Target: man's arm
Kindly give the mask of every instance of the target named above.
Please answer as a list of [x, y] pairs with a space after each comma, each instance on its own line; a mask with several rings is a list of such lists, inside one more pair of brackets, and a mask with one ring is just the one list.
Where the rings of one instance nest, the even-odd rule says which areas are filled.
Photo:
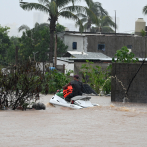
[[70, 83], [69, 83], [61, 88], [65, 89], [72, 84]]

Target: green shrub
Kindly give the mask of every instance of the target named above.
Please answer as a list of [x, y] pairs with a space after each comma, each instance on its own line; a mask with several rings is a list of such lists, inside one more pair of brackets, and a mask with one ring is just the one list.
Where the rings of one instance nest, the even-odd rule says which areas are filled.
[[[112, 62], [123, 63], [133, 63], [131, 62], [135, 63], [139, 61], [138, 58], [134, 58], [135, 54], [134, 56], [134, 53], [130, 52], [130, 54], [128, 48], [125, 46], [123, 47], [119, 50], [117, 50], [115, 55], [112, 59]], [[116, 61], [115, 59], [116, 57]]]
[[69, 74], [74, 71], [70, 71], [66, 73], [68, 74], [65, 74], [61, 73], [56, 70], [54, 70], [50, 72], [46, 72], [44, 77], [44, 81], [41, 86], [42, 87], [42, 91], [40, 91], [44, 94], [45, 92], [46, 94], [49, 93], [54, 93], [58, 90], [56, 89], [60, 89], [65, 85], [70, 82]]
[[111, 71], [111, 64], [106, 70], [102, 70], [100, 66], [92, 66], [93, 62], [91, 62], [87, 60], [86, 61], [87, 62], [86, 64], [82, 64], [81, 68], [81, 72], [83, 76], [82, 82], [87, 83], [98, 93], [100, 93], [101, 89], [102, 90], [106, 91], [106, 93], [110, 93], [111, 89], [111, 83], [110, 79], [107, 83], [105, 83], [106, 79], [110, 77]]

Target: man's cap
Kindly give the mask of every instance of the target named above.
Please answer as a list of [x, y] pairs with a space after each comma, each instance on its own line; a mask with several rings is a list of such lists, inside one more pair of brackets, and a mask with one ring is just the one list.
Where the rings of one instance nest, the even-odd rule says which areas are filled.
[[74, 77], [78, 79], [80, 77], [78, 75], [74, 75]]

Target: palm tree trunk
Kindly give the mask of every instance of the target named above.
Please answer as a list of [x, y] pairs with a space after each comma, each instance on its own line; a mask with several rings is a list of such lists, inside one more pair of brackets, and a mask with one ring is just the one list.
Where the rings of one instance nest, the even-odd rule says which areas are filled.
[[50, 23], [50, 47], [49, 60], [50, 63], [53, 63], [54, 49], [54, 34], [55, 30], [56, 18], [55, 20], [52, 16], [51, 18]]

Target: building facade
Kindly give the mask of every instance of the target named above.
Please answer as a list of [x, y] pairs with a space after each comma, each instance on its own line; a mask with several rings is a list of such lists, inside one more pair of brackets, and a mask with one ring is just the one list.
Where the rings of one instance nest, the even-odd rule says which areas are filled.
[[147, 36], [143, 37], [135, 35], [127, 34], [118, 34], [120, 33], [114, 34], [101, 34], [85, 32], [83, 33], [78, 32], [74, 32], [66, 31], [68, 32], [59, 33], [58, 36], [62, 38], [66, 46], [67, 44], [68, 48], [68, 51], [72, 51], [89, 52], [100, 52], [110, 57], [114, 57], [115, 54], [117, 50], [121, 49], [123, 46], [127, 46], [135, 55], [135, 57], [144, 58], [146, 57], [147, 45]]

